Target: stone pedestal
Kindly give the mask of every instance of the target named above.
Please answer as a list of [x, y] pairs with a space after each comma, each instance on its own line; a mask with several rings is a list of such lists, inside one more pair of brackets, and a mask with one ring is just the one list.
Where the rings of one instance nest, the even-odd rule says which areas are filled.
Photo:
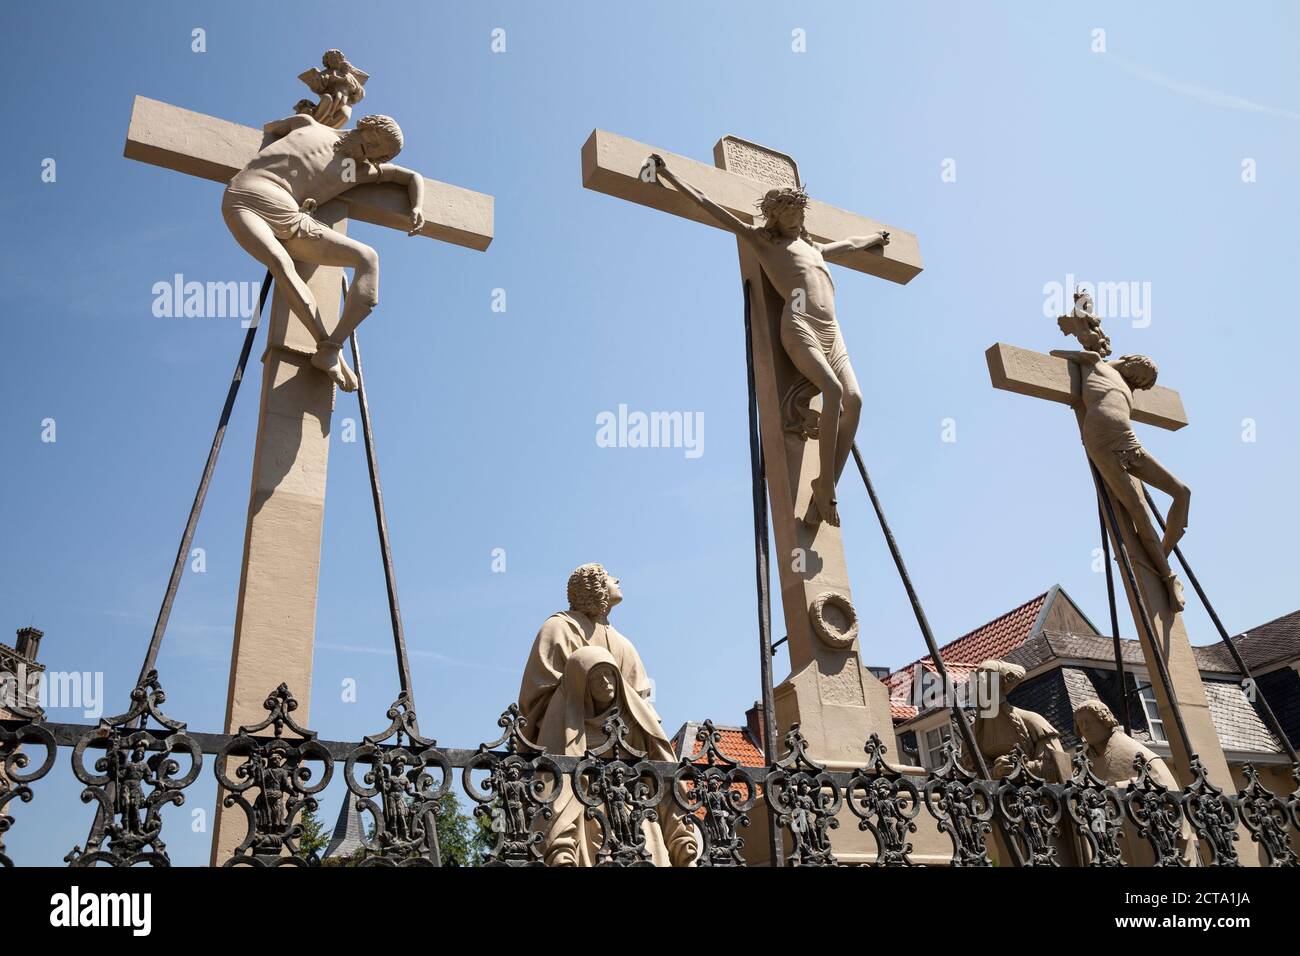
[[[230, 673], [225, 733], [236, 733], [241, 725], [254, 725], [265, 717], [264, 700], [282, 682], [287, 683], [300, 705], [294, 717], [305, 727], [309, 721], [317, 595], [330, 430], [335, 394], [333, 382], [309, 363], [316, 343], [301, 321], [291, 313], [278, 287], [272, 301], [259, 407], [259, 418]], [[343, 268], [299, 264], [298, 270], [315, 296], [327, 329], [333, 329], [339, 318]], [[220, 805], [225, 790], [218, 788], [211, 864], [224, 864], [246, 833], [246, 817], [238, 807], [228, 811]], [[316, 218], [341, 232], [347, 231], [346, 206], [338, 200], [317, 209]]]

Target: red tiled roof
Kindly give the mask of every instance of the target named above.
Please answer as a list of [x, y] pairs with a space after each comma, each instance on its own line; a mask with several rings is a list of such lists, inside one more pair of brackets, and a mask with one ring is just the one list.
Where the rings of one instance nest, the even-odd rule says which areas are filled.
[[[762, 751], [744, 728], [732, 727], [715, 727], [721, 738], [717, 746], [724, 756], [746, 767], [763, 767], [766, 762]], [[679, 754], [688, 749], [691, 759], [695, 758], [702, 750], [702, 745], [694, 738], [702, 725], [692, 722], [687, 722], [673, 742]]]
[[[940, 655], [954, 684], [963, 683], [978, 664], [985, 660], [1001, 658], [1019, 646], [1029, 637], [1050, 592], [1045, 592], [1022, 605], [940, 647]], [[907, 720], [916, 716], [916, 708], [907, 703], [917, 664], [934, 673], [936, 666], [928, 655], [889, 675], [885, 682], [890, 691], [892, 716], [898, 720]]]
[[917, 707], [907, 703], [902, 700], [891, 697], [890, 701], [891, 717], [895, 720], [902, 721], [909, 720], [917, 715]]

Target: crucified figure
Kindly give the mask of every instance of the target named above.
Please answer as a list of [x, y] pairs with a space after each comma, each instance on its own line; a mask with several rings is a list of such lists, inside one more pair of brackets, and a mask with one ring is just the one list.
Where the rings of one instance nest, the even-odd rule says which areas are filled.
[[769, 189], [758, 208], [765, 221], [762, 226], [746, 224], [696, 188], [675, 176], [657, 153], [647, 160], [654, 165], [655, 181], [665, 180], [697, 203], [723, 227], [744, 239], [757, 255], [767, 279], [786, 302], [780, 321], [780, 340], [794, 367], [821, 393], [823, 402], [818, 431], [820, 474], [812, 480], [812, 506], [806, 520], [813, 525], [823, 520], [834, 526], [840, 525], [835, 489], [848, 458], [860, 418], [862, 397], [835, 314], [834, 284], [824, 258], [825, 254], [883, 246], [889, 242], [889, 233], [882, 232], [825, 243], [814, 242], [803, 227], [808, 197], [802, 188]]
[[[275, 138], [229, 182], [222, 201], [223, 218], [240, 246], [268, 269], [287, 298], [291, 311], [305, 324], [318, 345], [310, 362], [331, 377], [344, 392], [357, 388], [357, 378], [341, 356], [342, 344], [378, 303], [378, 256], [372, 248], [336, 231], [312, 217], [312, 210], [361, 183], [392, 182], [407, 186], [411, 207], [409, 235], [416, 235], [423, 226], [423, 178], [417, 173], [389, 162], [402, 150], [402, 131], [390, 117], [376, 115], [362, 118], [353, 130], [337, 131], [301, 114], [267, 124], [263, 130]], [[337, 326], [332, 334], [327, 331], [312, 293], [295, 269], [294, 260], [318, 265], [352, 267], [355, 273]]]
[[[1088, 456], [1096, 467], [1116, 507], [1119, 521], [1126, 515], [1137, 534], [1146, 557], [1133, 555], [1135, 561], [1145, 563], [1164, 581], [1171, 606], [1179, 611], [1185, 606], [1182, 585], [1171, 569], [1167, 558], [1186, 531], [1191, 490], [1139, 444], [1131, 424], [1133, 390], [1148, 389], [1155, 385], [1158, 369], [1147, 355], [1127, 355], [1107, 362], [1098, 351], [1053, 350], [1051, 354], [1079, 365], [1082, 375], [1081, 398], [1084, 410], [1082, 437]], [[1138, 483], [1143, 482], [1168, 494], [1173, 498], [1163, 539], [1156, 533]]]

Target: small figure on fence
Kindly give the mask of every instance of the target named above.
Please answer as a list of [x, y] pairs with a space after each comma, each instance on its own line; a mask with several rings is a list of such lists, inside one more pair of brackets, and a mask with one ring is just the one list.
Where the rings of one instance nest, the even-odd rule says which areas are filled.
[[406, 775], [406, 757], [398, 752], [391, 758], [391, 765], [382, 761], [377, 764], [379, 788], [382, 796], [385, 832], [393, 841], [406, 843], [412, 839], [415, 789], [413, 783]]
[[710, 776], [707, 782], [703, 802], [705, 810], [704, 824], [708, 829], [710, 847], [730, 847], [735, 839], [735, 813], [731, 804], [728, 790], [723, 787], [724, 779], [718, 776]]
[[528, 801], [527, 794], [528, 785], [522, 778], [522, 771], [518, 765], [510, 765], [506, 771], [498, 790], [502, 806], [502, 825], [508, 841], [521, 841], [528, 831], [527, 812]]
[[126, 749], [117, 751], [117, 797], [115, 810], [119, 817], [120, 824], [127, 834], [138, 836], [143, 834], [144, 816], [147, 812], [147, 804], [143, 786], [151, 781], [153, 775], [146, 758], [147, 752], [143, 742], [137, 742], [128, 755]]
[[259, 831], [272, 838], [282, 836], [287, 826], [287, 801], [292, 791], [292, 771], [285, 766], [285, 754], [277, 749], [273, 749], [264, 763], [258, 762], [254, 767], [254, 773], [259, 791], [256, 801], [256, 811], [259, 818]]

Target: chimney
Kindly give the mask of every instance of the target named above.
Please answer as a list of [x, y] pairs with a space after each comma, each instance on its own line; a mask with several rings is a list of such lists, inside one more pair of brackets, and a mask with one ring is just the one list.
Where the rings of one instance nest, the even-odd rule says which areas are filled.
[[751, 738], [757, 745], [760, 750], [766, 752], [765, 746], [763, 708], [761, 701], [756, 701], [750, 709], [746, 711], [746, 729]]
[[17, 630], [17, 637], [16, 650], [18, 655], [31, 662], [36, 662], [39, 652], [40, 641], [44, 635], [42, 631], [34, 627], [25, 627]]

